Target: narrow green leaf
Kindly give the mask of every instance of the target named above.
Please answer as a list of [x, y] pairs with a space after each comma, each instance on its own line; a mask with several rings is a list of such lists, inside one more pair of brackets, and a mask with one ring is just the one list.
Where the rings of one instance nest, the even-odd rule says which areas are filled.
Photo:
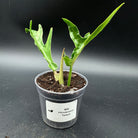
[[104, 29], [113, 17], [117, 12], [125, 3], [123, 3], [115, 9], [104, 21], [104, 22], [99, 25], [93, 32], [86, 40], [83, 45], [84, 48], [92, 39], [93, 39]]
[[[46, 57], [47, 59], [46, 59], [49, 64], [52, 64], [53, 63], [53, 60], [52, 60], [52, 55], [51, 55], [51, 41], [52, 41], [52, 33], [53, 33], [53, 28], [50, 28], [49, 35], [48, 35], [47, 41], [46, 41], [46, 44], [44, 45], [44, 48], [43, 48], [46, 54], [46, 56], [48, 56]], [[54, 65], [55, 65], [55, 62]], [[47, 57], [48, 57], [48, 58]]]

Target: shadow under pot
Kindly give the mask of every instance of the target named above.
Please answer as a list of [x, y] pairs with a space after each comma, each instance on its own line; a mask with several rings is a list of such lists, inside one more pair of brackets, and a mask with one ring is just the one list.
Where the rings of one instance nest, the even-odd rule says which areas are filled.
[[[82, 98], [83, 95], [88, 84], [88, 81], [86, 77], [81, 74], [76, 72], [72, 72], [72, 74], [76, 74], [73, 76], [77, 76], [79, 77], [83, 80], [84, 84], [82, 88], [70, 88], [70, 90], [65, 92], [57, 92], [50, 90], [48, 90], [42, 86], [41, 87], [41, 83], [45, 83], [46, 84], [47, 79], [43, 78], [48, 74], [52, 74], [54, 72], [50, 71], [46, 71], [37, 75], [35, 78], [35, 83], [39, 96], [41, 108], [42, 116], [44, 122], [48, 125], [54, 128], [61, 129], [67, 128], [72, 126], [73, 125], [74, 125], [77, 120], [78, 115]], [[64, 75], [69, 73], [68, 72], [68, 71], [64, 71]], [[76, 83], [77, 85], [79, 82], [78, 77]], [[72, 80], [73, 82], [73, 77]], [[40, 82], [38, 81], [41, 80]], [[65, 76], [64, 77], [65, 79]]]

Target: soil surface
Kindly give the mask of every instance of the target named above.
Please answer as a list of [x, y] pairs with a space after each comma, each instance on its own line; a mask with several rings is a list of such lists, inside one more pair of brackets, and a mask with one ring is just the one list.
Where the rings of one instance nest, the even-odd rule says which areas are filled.
[[72, 73], [71, 83], [70, 87], [67, 86], [68, 74], [68, 72], [66, 71], [64, 71], [64, 86], [60, 85], [58, 81], [55, 81], [54, 77], [53, 72], [49, 72], [38, 77], [37, 80], [37, 84], [41, 87], [48, 90], [56, 92], [64, 92], [71, 91], [75, 91], [85, 86], [86, 85], [86, 81], [81, 77], [77, 74], [76, 73]]

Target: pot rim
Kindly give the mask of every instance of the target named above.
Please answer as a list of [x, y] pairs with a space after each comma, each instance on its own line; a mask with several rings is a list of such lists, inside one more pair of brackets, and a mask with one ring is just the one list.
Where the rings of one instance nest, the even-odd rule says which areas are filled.
[[[48, 93], [59, 94], [59, 95], [62, 94], [60, 95], [69, 94], [73, 94], [78, 92], [86, 88], [88, 84], [88, 81], [86, 77], [80, 73], [76, 72], [77, 71], [72, 71], [72, 72], [77, 74], [83, 78], [84, 78], [86, 82], [85, 86], [75, 91], [59, 92], [56, 92], [48, 90], [43, 88], [38, 85], [36, 80], [37, 80], [38, 77], [46, 73], [51, 72], [53, 71], [51, 70], [47, 70], [49, 71], [40, 72], [42, 73], [37, 74], [34, 80], [35, 85], [40, 89]], [[63, 71], [68, 71], [69, 73], [69, 70], [65, 70]]]

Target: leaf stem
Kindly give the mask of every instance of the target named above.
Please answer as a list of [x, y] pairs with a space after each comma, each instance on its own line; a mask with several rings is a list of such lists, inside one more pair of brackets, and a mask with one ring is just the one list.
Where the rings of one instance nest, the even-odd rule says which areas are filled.
[[62, 52], [61, 59], [60, 67], [59, 78], [59, 83], [62, 85], [64, 85], [63, 72], [63, 60], [64, 52], [65, 48], [64, 47]]
[[59, 75], [56, 70], [53, 71], [55, 80], [56, 81], [60, 80], [59, 79]]
[[71, 64], [70, 68], [68, 78], [67, 86], [70, 86], [72, 73], [72, 68], [73, 66]]

